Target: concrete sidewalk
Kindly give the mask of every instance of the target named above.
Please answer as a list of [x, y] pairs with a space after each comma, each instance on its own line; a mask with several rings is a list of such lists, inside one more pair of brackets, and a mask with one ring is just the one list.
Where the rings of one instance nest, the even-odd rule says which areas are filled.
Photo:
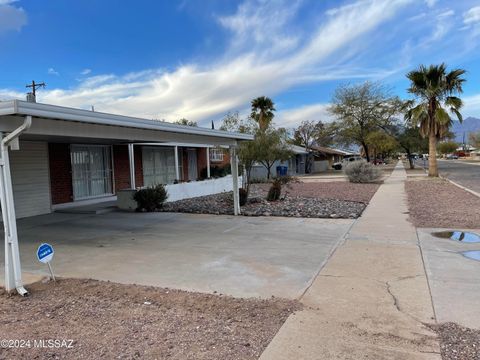
[[301, 299], [306, 308], [290, 317], [262, 355], [262, 359], [440, 359], [439, 347], [435, 334], [425, 327], [422, 323], [434, 323], [435, 319], [427, 280], [415, 229], [408, 221], [404, 182], [407, 174], [400, 162], [392, 174], [378, 190], [364, 214], [355, 224]]

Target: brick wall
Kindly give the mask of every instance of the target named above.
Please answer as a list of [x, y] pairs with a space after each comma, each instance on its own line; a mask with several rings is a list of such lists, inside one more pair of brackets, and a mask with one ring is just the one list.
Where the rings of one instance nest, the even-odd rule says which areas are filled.
[[182, 180], [186, 181], [187, 179], [188, 181], [188, 153], [186, 148], [179, 147], [178, 149], [179, 153], [181, 150], [182, 154], [182, 170], [183, 168]]
[[[50, 184], [51, 188], [52, 204], [59, 204], [73, 201], [72, 172], [70, 153], [70, 144], [54, 143], [49, 143]], [[128, 154], [128, 145], [114, 145], [112, 151], [113, 155], [113, 159], [115, 187], [115, 192], [121, 189], [125, 189], [130, 187], [129, 163]], [[140, 146], [136, 146], [134, 150], [136, 174], [136, 186], [139, 187], [143, 186], [142, 154]]]
[[206, 148], [197, 148], [197, 164], [198, 178], [202, 178], [202, 171], [204, 175], [205, 174], [206, 174], [207, 161], [206, 156]]
[[70, 144], [48, 143], [49, 153], [50, 179], [51, 188], [52, 204], [59, 204], [73, 201], [72, 172], [70, 154]]
[[[119, 191], [118, 190], [130, 188], [130, 171], [129, 164], [128, 145], [113, 145], [113, 160], [114, 168], [115, 188], [115, 192]], [[135, 172], [135, 177], [136, 187], [140, 187], [143, 186], [142, 152], [140, 146], [134, 146]]]

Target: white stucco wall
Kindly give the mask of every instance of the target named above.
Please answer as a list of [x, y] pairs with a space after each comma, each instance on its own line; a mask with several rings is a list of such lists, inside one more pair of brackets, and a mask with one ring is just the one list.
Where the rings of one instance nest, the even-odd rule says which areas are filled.
[[[233, 182], [232, 175], [227, 175], [227, 176], [220, 178], [208, 180], [187, 182], [178, 184], [170, 184], [165, 186], [168, 194], [167, 202], [171, 202], [188, 198], [203, 196], [226, 192], [233, 190]], [[133, 210], [137, 207], [136, 203], [133, 199], [133, 196], [136, 190], [128, 189], [117, 191], [117, 204], [120, 209], [129, 210]], [[239, 175], [239, 185], [242, 185], [242, 177]]]
[[[222, 178], [200, 181], [195, 181], [183, 183], [166, 185], [168, 196], [167, 202], [175, 201], [193, 197], [196, 197], [214, 194], [231, 191], [233, 190], [233, 182], [232, 175], [228, 175]], [[242, 177], [239, 176], [238, 184], [242, 184]]]

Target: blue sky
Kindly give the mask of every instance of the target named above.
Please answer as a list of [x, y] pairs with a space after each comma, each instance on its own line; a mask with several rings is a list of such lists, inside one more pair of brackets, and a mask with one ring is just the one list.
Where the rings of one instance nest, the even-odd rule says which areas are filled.
[[38, 98], [42, 102], [90, 109], [93, 104], [96, 110], [172, 121], [184, 117], [207, 126], [212, 119], [218, 121], [229, 111], [248, 112], [250, 99], [262, 95], [270, 96], [277, 105], [276, 124], [291, 127], [303, 120], [328, 120], [326, 109], [336, 85], [368, 80], [383, 81], [398, 95], [407, 98], [405, 73], [421, 64], [445, 62], [451, 67], [463, 67], [468, 71], [464, 97], [465, 101], [464, 116], [480, 116], [480, 7], [478, 1], [408, 0], [359, 0], [355, 1], [311, 0], [252, 0], [236, 1], [214, 0], [153, 1], [92, 0], [74, 1], [0, 0], [0, 99], [24, 98], [25, 84], [33, 79], [47, 82], [47, 89], [39, 91]]

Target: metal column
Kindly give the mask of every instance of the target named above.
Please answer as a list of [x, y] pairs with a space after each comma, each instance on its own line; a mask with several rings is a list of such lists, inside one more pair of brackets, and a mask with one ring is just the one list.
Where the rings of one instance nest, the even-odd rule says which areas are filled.
[[130, 185], [131, 189], [136, 189], [135, 169], [134, 149], [134, 144], [128, 144], [129, 161], [130, 177]]
[[206, 151], [207, 171], [207, 178], [209, 178], [211, 177], [210, 168], [210, 148], [208, 147], [207, 146]]
[[240, 213], [239, 191], [238, 180], [238, 163], [237, 150], [236, 146], [230, 146], [230, 152], [231, 168], [233, 185], [233, 189], [234, 211], [234, 215], [239, 215]]
[[23, 296], [29, 294], [23, 286], [22, 278], [21, 265], [19, 253], [18, 238], [15, 209], [13, 194], [8, 147], [10, 146], [17, 151], [19, 148], [18, 136], [32, 125], [32, 116], [26, 116], [23, 124], [18, 128], [5, 137], [0, 132], [0, 199], [4, 229], [5, 241], [5, 289], [9, 292], [16, 289], [19, 294]]
[[179, 183], [181, 179], [180, 180], [179, 165], [178, 147], [179, 146], [175, 146], [174, 149], [175, 168], [176, 179]]

